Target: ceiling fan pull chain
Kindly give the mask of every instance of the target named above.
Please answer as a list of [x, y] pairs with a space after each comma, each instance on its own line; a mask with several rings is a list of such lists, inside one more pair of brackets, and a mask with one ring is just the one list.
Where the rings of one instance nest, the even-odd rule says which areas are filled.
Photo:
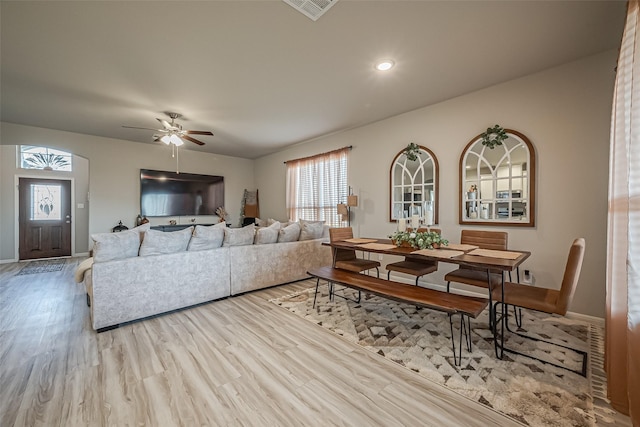
[[176, 173], [179, 174], [179, 147], [176, 146]]

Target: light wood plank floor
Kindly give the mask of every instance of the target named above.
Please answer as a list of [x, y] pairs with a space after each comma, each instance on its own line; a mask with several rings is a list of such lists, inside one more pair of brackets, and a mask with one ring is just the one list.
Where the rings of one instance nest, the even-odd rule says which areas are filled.
[[83, 286], [73, 282], [73, 272], [80, 259], [68, 259], [62, 272], [15, 276], [24, 264], [0, 264], [0, 426], [196, 426], [510, 426], [519, 424], [476, 403], [459, 396], [394, 363], [360, 348], [270, 303], [268, 299], [291, 293], [315, 283], [307, 281], [250, 293], [139, 322], [99, 334], [91, 329]]

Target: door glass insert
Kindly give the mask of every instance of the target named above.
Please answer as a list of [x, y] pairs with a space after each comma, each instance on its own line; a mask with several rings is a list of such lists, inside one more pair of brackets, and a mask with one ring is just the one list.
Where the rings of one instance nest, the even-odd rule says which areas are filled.
[[61, 207], [62, 185], [53, 185], [31, 184], [31, 195], [30, 220], [62, 220]]

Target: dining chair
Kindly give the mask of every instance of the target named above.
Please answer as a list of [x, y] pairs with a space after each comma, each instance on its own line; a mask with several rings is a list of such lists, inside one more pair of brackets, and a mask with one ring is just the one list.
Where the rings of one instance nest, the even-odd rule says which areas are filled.
[[[565, 316], [573, 298], [580, 274], [584, 256], [585, 246], [585, 238], [579, 238], [574, 240], [569, 252], [561, 286], [559, 290], [535, 286], [530, 286], [509, 282], [504, 282], [504, 303], [508, 305], [561, 316]], [[521, 353], [503, 346], [503, 350], [512, 353], [517, 354], [581, 374], [586, 377], [587, 353], [584, 351], [535, 337], [529, 336], [513, 330], [509, 327], [509, 317], [507, 309], [505, 321], [508, 331], [522, 337], [544, 342], [572, 350], [583, 356], [582, 367], [580, 371], [569, 369], [563, 366], [539, 359], [533, 356]], [[493, 288], [492, 296], [494, 304], [492, 309], [494, 320], [497, 314], [497, 305], [503, 302], [501, 286]]]
[[[409, 256], [405, 256], [404, 260], [402, 261], [391, 263], [386, 265], [387, 274], [387, 278], [389, 281], [391, 271], [415, 276], [415, 285], [418, 286], [419, 278], [427, 274], [437, 271], [438, 265], [438, 261], [424, 260]], [[441, 234], [441, 229], [432, 228], [429, 230]], [[421, 229], [417, 230], [421, 232]]]
[[[507, 250], [508, 236], [508, 232], [495, 231], [463, 230], [462, 229], [460, 243], [463, 244], [475, 245], [482, 249], [501, 250]], [[459, 268], [445, 275], [444, 280], [447, 281], [447, 292], [449, 292], [451, 282], [487, 288], [488, 284], [487, 270], [461, 265]], [[490, 275], [491, 284], [491, 288], [502, 285], [502, 271], [491, 271]]]
[[[358, 273], [370, 270], [375, 268], [377, 276], [379, 278], [379, 268], [381, 264], [377, 261], [357, 257], [355, 250], [349, 249], [337, 248], [331, 247], [334, 267]], [[351, 227], [342, 227], [338, 228], [330, 228], [329, 231], [330, 242], [344, 241], [353, 238], [353, 232]], [[330, 300], [335, 293], [333, 288], [333, 284], [329, 282], [329, 296]], [[316, 288], [313, 306], [315, 306], [319, 283], [319, 278], [316, 284]], [[356, 302], [360, 302], [361, 293], [359, 290]]]
[[[378, 278], [379, 276], [379, 272], [380, 262], [377, 261], [356, 257], [356, 251], [352, 249], [334, 248], [332, 246], [332, 254], [334, 262], [334, 267], [359, 273], [360, 272], [367, 271], [376, 268]], [[353, 232], [351, 227], [343, 227], [341, 228], [330, 228], [329, 230], [330, 242], [344, 241], [353, 238]]]

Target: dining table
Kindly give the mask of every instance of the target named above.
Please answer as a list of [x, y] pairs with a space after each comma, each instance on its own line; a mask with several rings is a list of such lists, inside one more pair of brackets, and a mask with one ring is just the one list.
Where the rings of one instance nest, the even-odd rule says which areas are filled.
[[[337, 249], [355, 250], [371, 254], [382, 254], [413, 258], [417, 260], [426, 260], [468, 266], [476, 269], [487, 270], [487, 284], [490, 314], [489, 326], [494, 338], [494, 346], [496, 357], [502, 360], [504, 353], [504, 340], [507, 317], [505, 303], [501, 302], [501, 314], [499, 319], [494, 319], [492, 313], [497, 312], [492, 307], [492, 284], [490, 278], [491, 273], [502, 272], [501, 290], [502, 296], [501, 301], [505, 301], [504, 292], [505, 274], [517, 270], [522, 263], [531, 255], [529, 251], [513, 250], [504, 251], [483, 249], [476, 246], [451, 243], [437, 248], [421, 249], [412, 247], [405, 244], [398, 246], [392, 240], [383, 238], [365, 238], [360, 237], [338, 241], [326, 242], [322, 244]], [[337, 251], [334, 251], [334, 267]]]

